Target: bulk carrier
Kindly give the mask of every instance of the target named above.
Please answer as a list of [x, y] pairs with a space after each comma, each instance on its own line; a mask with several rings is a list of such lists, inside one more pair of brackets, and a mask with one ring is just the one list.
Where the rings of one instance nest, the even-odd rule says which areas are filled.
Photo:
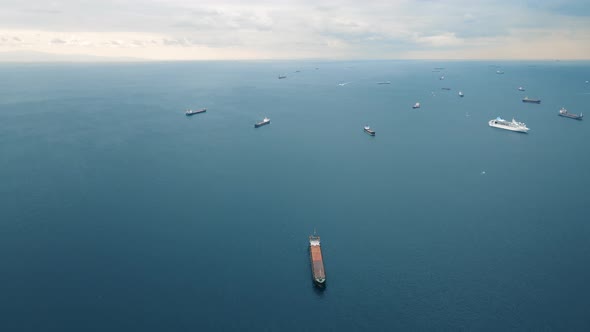
[[364, 127], [364, 131], [371, 136], [375, 136], [375, 131], [369, 128], [371, 127], [367, 125], [367, 126]]
[[313, 235], [309, 236], [310, 250], [310, 257], [312, 273], [313, 279], [315, 284], [320, 287], [325, 287], [326, 278], [321, 250], [320, 241], [320, 237], [315, 234], [315, 231]]
[[540, 104], [541, 102], [541, 100], [539, 99], [532, 99], [527, 96], [522, 99], [522, 102], [529, 103], [533, 103]]

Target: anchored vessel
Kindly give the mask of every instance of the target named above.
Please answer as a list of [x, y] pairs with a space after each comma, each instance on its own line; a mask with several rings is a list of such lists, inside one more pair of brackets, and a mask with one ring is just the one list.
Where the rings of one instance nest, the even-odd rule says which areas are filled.
[[583, 114], [581, 113], [578, 115], [573, 113], [569, 113], [566, 109], [562, 107], [559, 111], [558, 115], [561, 116], [570, 118], [578, 120], [582, 120], [583, 118]]
[[522, 99], [522, 102], [535, 103], [540, 104], [541, 102], [541, 100], [539, 99], [532, 99], [527, 96]]
[[262, 121], [255, 124], [254, 127], [257, 128], [265, 125], [270, 124], [270, 119], [266, 117], [262, 120]]
[[414, 104], [416, 105], [413, 106], [413, 110], [414, 109], [420, 108], [420, 103], [418, 102]]
[[284, 75], [280, 75], [279, 74], [278, 79], [284, 79], [288, 76]]
[[320, 237], [316, 235], [314, 231], [314, 235], [309, 236], [310, 250], [310, 257], [312, 272], [313, 279], [316, 285], [321, 287], [325, 286], [326, 278], [320, 244]]
[[368, 134], [372, 136], [375, 136], [375, 131], [371, 129], [370, 128], [368, 125], [364, 127], [364, 131]]
[[510, 121], [505, 120], [499, 117], [496, 117], [498, 118], [489, 121], [489, 126], [502, 129], [519, 132], [523, 133], [527, 133], [530, 129], [526, 127], [525, 123], [519, 122], [514, 120], [514, 118]]
[[496, 74], [504, 74], [504, 72], [499, 70], [498, 71], [497, 69]]
[[464, 97], [464, 95], [460, 90], [458, 95], [460, 96], [458, 97]]
[[194, 110], [188, 109], [185, 113], [186, 116], [189, 116], [206, 112], [206, 109], [204, 108], [196, 110]]
[[517, 89], [520, 91], [525, 91], [525, 90], [522, 86]]

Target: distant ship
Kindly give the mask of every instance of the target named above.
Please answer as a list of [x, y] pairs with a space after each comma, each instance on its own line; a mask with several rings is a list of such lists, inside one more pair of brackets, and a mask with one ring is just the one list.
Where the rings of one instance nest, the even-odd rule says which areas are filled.
[[280, 75], [279, 74], [278, 79], [284, 79], [288, 76], [284, 75]]
[[460, 96], [458, 97], [464, 97], [464, 93], [463, 95], [462, 91], [459, 91], [458, 95]]
[[391, 84], [391, 82], [389, 81], [380, 81], [382, 82], [378, 82], [376, 83], [381, 85], [382, 84]]
[[266, 117], [262, 120], [262, 121], [255, 124], [254, 127], [257, 128], [265, 125], [270, 124], [270, 119]]
[[440, 89], [444, 90], [448, 90], [446, 91], [452, 90], [450, 89], [452, 88], [444, 87]]
[[368, 125], [364, 127], [364, 131], [368, 134], [372, 136], [375, 136], [375, 131], [371, 129], [370, 128]]
[[344, 86], [349, 84], [352, 82], [345, 82], [337, 84], [340, 86]]
[[566, 117], [578, 120], [582, 120], [583, 119], [583, 115], [581, 112], [580, 115], [568, 112], [565, 108], [562, 107], [559, 111], [558, 115], [564, 117]]
[[446, 77], [442, 76], [438, 79], [440, 80], [444, 80], [445, 78]]
[[522, 102], [530, 103], [534, 103], [539, 104], [541, 103], [541, 100], [539, 99], [532, 99], [527, 97], [529, 96], [522, 98]]
[[526, 133], [530, 130], [526, 127], [525, 123], [515, 121], [514, 118], [510, 121], [505, 120], [499, 117], [496, 117], [498, 118], [489, 121], [489, 126], [502, 129], [513, 131], [517, 132]]
[[191, 116], [193, 115], [202, 113], [206, 112], [206, 110], [205, 108], [201, 108], [203, 109], [193, 110], [190, 109], [185, 112], [186, 117], [187, 116]]
[[418, 102], [416, 102], [414, 106], [411, 108], [415, 109], [420, 108], [420, 103]]
[[504, 74], [504, 72], [499, 70], [498, 71], [497, 69], [496, 74]]
[[314, 235], [309, 236], [310, 254], [310, 260], [312, 272], [313, 281], [317, 286], [321, 287], [325, 286], [326, 277], [321, 249], [320, 241], [320, 237], [316, 235], [314, 231]]
[[525, 90], [522, 86], [518, 88], [518, 91], [525, 91]]

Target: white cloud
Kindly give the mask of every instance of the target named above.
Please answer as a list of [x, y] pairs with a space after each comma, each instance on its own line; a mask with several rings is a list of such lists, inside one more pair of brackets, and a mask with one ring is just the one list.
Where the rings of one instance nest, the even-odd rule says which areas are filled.
[[416, 42], [420, 44], [424, 44], [435, 47], [444, 47], [464, 45], [464, 40], [456, 37], [455, 33], [449, 32], [437, 35], [417, 37]]
[[64, 40], [59, 38], [54, 38], [52, 39], [51, 39], [50, 43], [53, 44], [65, 44], [68, 42]]
[[[3, 9], [0, 13], [0, 51], [24, 49], [46, 52], [118, 56], [136, 56], [149, 59], [214, 59], [259, 58], [388, 58], [436, 56], [452, 54], [456, 57], [475, 57], [485, 53], [510, 57], [581, 58], [590, 56], [585, 45], [589, 43], [590, 20], [585, 17], [567, 16], [544, 9], [556, 6], [537, 6], [507, 0], [483, 1], [452, 0], [448, 1], [368, 0], [361, 3], [351, 0], [327, 0], [318, 5], [317, 1], [253, 0], [246, 4], [237, 0], [167, 0], [120, 0], [84, 1], [72, 0], [50, 1], [32, 0], [28, 1], [4, 0]], [[514, 46], [514, 52], [488, 53], [502, 43]], [[567, 44], [568, 53], [546, 47], [546, 43]], [[528, 48], [529, 53], [515, 50]]]

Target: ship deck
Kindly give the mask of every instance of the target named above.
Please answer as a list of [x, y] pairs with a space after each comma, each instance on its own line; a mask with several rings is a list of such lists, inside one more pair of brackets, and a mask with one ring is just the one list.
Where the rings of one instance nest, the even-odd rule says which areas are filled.
[[312, 264], [312, 270], [314, 278], [325, 278], [325, 272], [323, 263], [323, 259], [321, 251], [321, 247], [319, 245], [317, 246], [314, 245], [310, 246], [310, 253]]

